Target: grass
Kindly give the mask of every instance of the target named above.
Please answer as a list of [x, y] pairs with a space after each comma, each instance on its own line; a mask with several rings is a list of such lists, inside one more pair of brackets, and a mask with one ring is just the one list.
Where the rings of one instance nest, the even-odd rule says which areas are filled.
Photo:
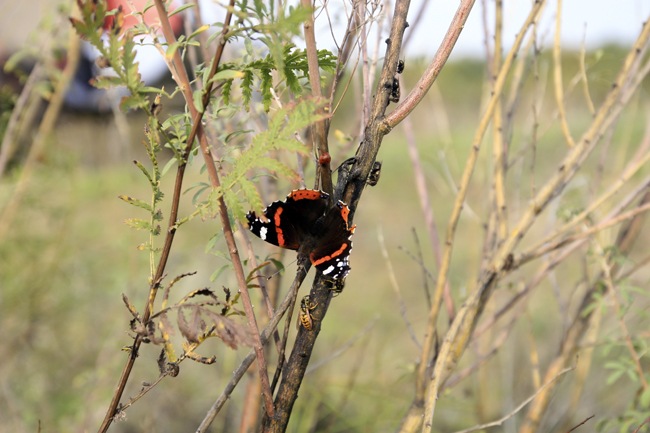
[[[88, 122], [66, 114], [63, 138], [52, 142], [7, 238], [0, 245], [0, 326], [2, 330], [0, 366], [0, 416], [8, 431], [36, 431], [39, 420], [45, 431], [92, 431], [101, 420], [124, 362], [129, 315], [120, 298], [122, 292], [140, 309], [147, 293], [148, 255], [135, 249], [147, 236], [124, 225], [123, 219], [142, 216], [116, 198], [121, 194], [147, 199], [150, 193], [139, 171], [125, 160], [117, 164], [99, 164], [94, 141], [73, 142], [75, 127], [88, 128]], [[400, 128], [386, 138], [379, 157], [384, 163], [380, 185], [365, 192], [357, 216], [351, 272], [344, 292], [333, 301], [311, 363], [327, 357], [378, 316], [373, 329], [343, 354], [308, 376], [303, 384], [288, 431], [303, 432], [317, 425], [316, 431], [351, 432], [395, 430], [412, 400], [414, 367], [419, 350], [409, 338], [379, 247], [377, 231], [382, 230], [411, 325], [421, 340], [428, 314], [420, 268], [399, 246], [415, 252], [414, 228], [423, 247], [424, 262], [436, 273]], [[522, 319], [499, 355], [488, 362], [490, 400], [480, 401], [476, 375], [464, 380], [440, 400], [435, 423], [439, 431], [451, 431], [496, 418], [534, 392], [529, 356], [532, 334], [543, 369], [556, 352], [564, 326], [551, 285], [547, 280], [533, 293], [528, 305], [529, 321]], [[445, 149], [452, 178], [459, 179], [482, 102], [484, 69], [482, 63], [468, 60], [447, 65], [438, 83], [450, 122], [452, 145], [446, 145], [432, 119], [439, 115], [428, 100], [413, 113], [422, 160], [431, 191], [439, 233], [442, 237], [455, 194], [448, 184], [438, 152]], [[115, 424], [112, 431], [153, 430], [176, 431], [194, 429], [249, 349], [226, 350], [216, 342], [207, 342], [199, 352], [206, 356], [217, 355], [216, 366], [182, 363], [180, 377], [165, 380], [127, 413], [128, 421]], [[173, 289], [176, 299], [198, 287], [235, 287], [234, 277], [226, 272], [213, 284], [208, 277], [225, 262], [203, 252], [208, 239], [220, 229], [217, 221], [195, 219], [179, 231], [167, 279], [192, 270], [198, 275], [183, 280]], [[607, 353], [598, 346], [582, 404], [574, 419], [593, 413], [612, 418], [626, 411], [636, 386], [624, 377], [608, 385], [605, 361], [626, 354], [620, 344]], [[460, 304], [478, 270], [483, 240], [483, 223], [463, 214], [449, 279], [455, 301]], [[613, 135], [613, 157], [605, 166], [603, 185], [612, 182], [644, 132], [646, 117], [630, 110]], [[577, 178], [555, 208], [548, 209], [530, 235], [531, 240], [548, 229], [545, 225], [558, 214], [581, 209], [593, 178]], [[554, 169], [554, 162], [564, 151], [560, 129], [553, 127], [539, 140], [535, 176], [540, 180]], [[605, 46], [603, 55], [590, 72], [594, 102], [598, 104], [620, 61], [620, 52]], [[488, 210], [483, 186], [490, 183], [490, 148], [482, 150], [467, 204], [482, 218]], [[158, 347], [145, 346], [125, 396], [138, 393], [141, 381], [155, 380]], [[555, 270], [567, 308], [577, 308], [578, 257]], [[507, 186], [513, 195], [521, 186], [519, 206], [525, 206], [529, 197], [530, 158], [512, 167]], [[244, 386], [239, 386], [212, 431], [233, 431], [239, 420]], [[498, 288], [492, 308], [502, 304], [536, 269], [537, 264], [529, 265]], [[511, 154], [529, 137], [530, 114], [522, 108]], [[566, 378], [551, 412], [559, 418], [572, 386]], [[569, 110], [575, 137], [579, 135], [589, 116]], [[602, 324], [602, 338], [620, 334], [614, 317]], [[407, 84], [418, 74], [419, 61], [407, 62]], [[6, 180], [0, 187], [0, 200], [6, 202], [14, 183]], [[647, 327], [647, 319], [639, 315], [629, 325], [638, 330]], [[476, 361], [475, 349], [463, 358], [459, 370]], [[285, 284], [296, 270], [288, 253]], [[640, 256], [649, 236], [645, 231], [633, 257]], [[253, 239], [258, 254], [276, 251]], [[646, 294], [637, 296], [638, 310], [648, 307]], [[130, 116], [132, 130], [140, 132], [142, 120]], [[195, 166], [185, 186], [202, 178]], [[600, 237], [605, 246], [612, 242], [612, 229]], [[598, 151], [588, 161], [588, 168], [598, 165]], [[185, 196], [181, 216], [192, 211]], [[575, 66], [565, 61], [565, 73], [570, 77]], [[162, 190], [169, 190], [173, 176], [168, 175]], [[344, 122], [332, 126], [344, 130], [351, 126]], [[353, 107], [342, 107], [341, 118], [346, 114]], [[126, 151], [140, 155], [136, 147]]]

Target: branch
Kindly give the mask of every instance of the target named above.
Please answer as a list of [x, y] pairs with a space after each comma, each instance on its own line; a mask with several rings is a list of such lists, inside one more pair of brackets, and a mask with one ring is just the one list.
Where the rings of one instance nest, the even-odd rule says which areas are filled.
[[[253, 332], [257, 362], [267, 412], [271, 417], [274, 412], [266, 363], [258, 327], [251, 300], [247, 288], [246, 279], [231, 225], [224, 197], [218, 197], [219, 214], [225, 239], [234, 270], [249, 326]], [[194, 104], [190, 81], [179, 51], [175, 50], [173, 60], [178, 77], [177, 83], [182, 91], [191, 114], [194, 120], [193, 128], [197, 127], [197, 134], [210, 181], [213, 189], [221, 187], [216, 166], [210, 152], [210, 146], [205, 135], [204, 130], [200, 121], [208, 105], [212, 86], [208, 86], [204, 94], [203, 112], [199, 112]], [[155, 0], [165, 38], [170, 45], [176, 42], [166, 11], [163, 0]], [[232, 10], [235, 0], [231, 0], [227, 18], [232, 15]], [[212, 68], [216, 72], [216, 61], [213, 60]], [[221, 39], [226, 39], [223, 33]], [[188, 140], [188, 147], [192, 142]], [[224, 24], [224, 30], [228, 27]]]
[[[156, 272], [151, 285], [149, 294], [143, 315], [143, 323], [147, 322], [151, 315], [151, 304], [164, 273], [171, 249], [175, 234], [183, 180], [189, 154], [192, 148], [193, 143], [201, 125], [201, 119], [204, 112], [196, 112], [192, 113], [193, 123], [183, 155], [183, 161], [179, 162], [175, 182], [169, 219], [169, 225]], [[99, 430], [100, 433], [106, 432], [111, 423], [136, 359], [142, 341], [141, 337], [137, 336], [132, 347], [115, 392], [104, 420]], [[226, 41], [223, 37], [228, 30], [232, 15], [231, 8], [227, 12], [221, 37], [216, 53], [213, 59], [209, 79], [213, 77], [217, 70]], [[164, 8], [161, 4], [162, 14], [159, 10], [162, 26], [170, 36], [167, 40], [169, 44], [175, 40]], [[210, 98], [211, 84], [205, 90], [203, 101], [203, 107], [207, 107]], [[188, 104], [193, 104], [187, 74], [185, 74], [186, 94], [189, 92]], [[235, 0], [231, 0], [232, 7]], [[180, 57], [177, 50], [176, 54]]]
[[561, 26], [562, 0], [558, 0], [557, 5], [555, 38], [553, 50], [554, 72], [554, 77], [555, 97], [558, 108], [559, 118], [563, 134], [568, 146], [571, 147], [575, 146], [575, 142], [572, 137], [569, 128], [566, 116], [566, 111], [564, 103], [564, 97], [562, 85], [561, 45]]
[[454, 433], [468, 433], [473, 431], [480, 430], [490, 427], [502, 425], [505, 421], [511, 418], [515, 415], [536, 397], [540, 393], [548, 386], [557, 379], [561, 376], [570, 371], [574, 370], [577, 366], [571, 366], [573, 367], [568, 367], [560, 371], [558, 374], [548, 381], [532, 395], [523, 402], [516, 408], [510, 413], [503, 417], [498, 420], [488, 423], [475, 426], [468, 429], [461, 430]]
[[[467, 162], [460, 186], [448, 225], [445, 243], [445, 248], [442, 263], [439, 269], [437, 284], [433, 303], [429, 316], [424, 344], [416, 379], [416, 395], [414, 401], [416, 405], [423, 400], [426, 381], [426, 372], [428, 365], [428, 361], [433, 345], [439, 309], [441, 304], [444, 286], [446, 282], [451, 260], [451, 256], [457, 225], [477, 159], [483, 137], [485, 133], [505, 83], [506, 78], [525, 35], [527, 29], [535, 20], [545, 1], [541, 0], [535, 3], [529, 14], [527, 19], [521, 28], [511, 49], [507, 56], [496, 80], [492, 96], [479, 125], [473, 141], [470, 155]], [[491, 282], [496, 275], [494, 271], [490, 277], [485, 273], [486, 280]]]
[[[229, 399], [231, 394], [256, 357], [256, 352], [252, 349], [232, 375], [233, 376], [224, 389], [221, 394], [209, 410], [205, 417], [197, 429], [196, 433], [205, 433], [225, 403]], [[282, 303], [278, 306], [276, 313], [271, 319], [268, 325], [265, 327], [260, 336], [262, 344], [266, 344], [271, 335], [275, 330], [280, 321], [296, 296], [299, 288], [304, 278], [305, 273], [299, 273], [290, 288]]]
[[384, 127], [390, 130], [407, 117], [410, 113], [422, 100], [427, 93], [446, 62], [463, 28], [471, 10], [474, 4], [475, 0], [462, 0], [446, 34], [436, 54], [423, 75], [410, 93], [386, 118], [384, 122]]
[[[333, 197], [333, 189], [330, 165], [330, 159], [326, 158], [320, 158], [321, 155], [329, 154], [326, 123], [328, 121], [324, 119], [315, 123], [311, 128], [314, 141], [316, 145], [319, 174], [316, 179], [316, 188], [320, 184], [321, 189]], [[309, 69], [309, 79], [312, 90], [312, 95], [319, 99], [322, 97], [321, 82], [318, 59], [318, 54], [315, 37], [313, 9], [304, 23], [304, 27], [307, 57]], [[307, 9], [312, 9], [312, 0], [301, 0], [302, 6]], [[317, 114], [323, 114], [323, 107], [318, 109]]]
[[[411, 0], [397, 0], [395, 7], [395, 11], [386, 55], [372, 109], [370, 121], [366, 128], [365, 138], [358, 152], [348, 177], [339, 175], [338, 184], [342, 187], [340, 196], [335, 197], [349, 204], [350, 212], [348, 219], [351, 224], [359, 201], [383, 138], [389, 131], [381, 126], [397, 67], [403, 34], [406, 27], [406, 17]], [[323, 279], [318, 273], [309, 297], [316, 306], [312, 312], [315, 320], [312, 329], [308, 331], [304, 327], [300, 328], [291, 354], [283, 373], [276, 399], [277, 416], [270, 419], [263, 432], [285, 432], [287, 424], [311, 355], [329, 305], [332, 283]]]

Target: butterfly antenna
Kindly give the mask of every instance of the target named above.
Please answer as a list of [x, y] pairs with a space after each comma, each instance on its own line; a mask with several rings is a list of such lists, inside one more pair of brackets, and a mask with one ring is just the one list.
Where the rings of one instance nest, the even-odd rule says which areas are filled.
[[[272, 278], [283, 270], [287, 268], [285, 267], [281, 269], [279, 269], [274, 273], [267, 277], [267, 281], [272, 279]], [[296, 262], [296, 260], [293, 260], [293, 261], [288, 264], [290, 265]]]

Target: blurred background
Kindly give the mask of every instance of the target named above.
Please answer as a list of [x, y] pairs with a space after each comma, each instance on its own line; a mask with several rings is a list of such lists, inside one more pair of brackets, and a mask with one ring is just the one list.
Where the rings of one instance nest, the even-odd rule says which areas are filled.
[[[48, 119], [47, 102], [54, 90], [48, 80], [38, 81], [19, 125], [11, 125], [11, 115], [36, 63], [42, 66], [41, 77], [58, 77], [70, 58], [70, 2], [3, 0], [0, 4], [0, 61], [6, 66], [0, 78], [0, 138], [13, 126], [15, 142], [10, 150], [1, 147], [0, 210], [0, 417], [3, 431], [94, 431], [102, 421], [127, 356], [120, 348], [132, 342], [127, 333], [130, 316], [120, 297], [124, 292], [139, 310], [146, 302], [150, 257], [136, 248], [149, 237], [124, 225], [124, 219], [145, 217], [116, 197], [126, 195], [148, 200], [150, 189], [133, 159], [149, 164], [142, 143], [147, 117], [140, 112], [123, 113], [118, 109], [119, 93], [105, 105], [92, 103], [90, 93], [69, 94], [54, 119]], [[366, 190], [356, 216], [352, 270], [343, 293], [333, 300], [311, 363], [328, 360], [304, 379], [289, 431], [375, 432], [395, 430], [412, 401], [414, 371], [428, 315], [425, 292], [435, 286], [413, 257], [421, 247], [422, 261], [434, 276], [437, 271], [419, 203], [402, 126], [385, 137], [379, 158], [384, 163], [380, 183]], [[506, 415], [535, 390], [530, 352], [536, 352], [542, 373], [557, 351], [567, 325], [567, 311], [576, 310], [583, 269], [592, 263], [587, 252], [559, 266], [529, 297], [526, 310], [496, 354], [483, 367], [489, 376], [472, 375], [444, 393], [436, 411], [436, 431], [454, 431]], [[493, 1], [476, 3], [456, 48], [430, 93], [411, 116], [439, 233], [442, 238], [475, 130], [490, 93], [485, 47], [486, 34], [493, 35]], [[562, 73], [571, 128], [577, 138], [593, 118], [579, 89], [580, 60], [583, 56], [590, 94], [596, 108], [603, 99], [650, 11], [650, 1], [636, 0], [611, 2], [565, 1], [562, 28]], [[214, 366], [185, 362], [177, 378], [168, 378], [127, 411], [127, 420], [112, 425], [111, 432], [194, 430], [249, 349], [231, 350], [212, 340], [201, 347], [201, 355], [218, 357]], [[587, 429], [603, 431], [632, 431], [626, 417], [639, 384], [607, 363], [624, 355], [617, 317], [606, 317], [601, 325], [588, 381], [576, 411], [565, 413], [571, 397], [571, 381], [565, 378], [544, 421], [544, 431], [556, 431], [567, 419], [575, 424], [595, 413], [597, 418]], [[537, 29], [539, 57], [521, 92], [511, 144], [513, 156], [529, 142], [534, 122], [541, 124], [534, 173], [539, 182], [553, 172], [565, 151], [552, 91], [552, 49], [556, 3], [547, 7]], [[560, 200], [543, 214], [530, 237], [545, 235], [563, 214], [579, 211], [598, 175], [603, 188], [615, 181], [647, 131], [649, 83], [645, 82], [611, 134], [608, 152], [595, 152]], [[449, 277], [454, 299], [460, 304], [474, 283], [481, 259], [485, 220], [490, 204], [485, 198], [486, 185], [491, 184], [491, 150], [486, 146], [480, 157], [461, 221]], [[199, 287], [236, 287], [235, 276], [227, 272], [210, 282], [210, 276], [226, 261], [205, 251], [209, 240], [221, 230], [217, 220], [195, 218], [178, 233], [168, 267], [168, 279], [190, 270], [198, 273], [174, 286], [177, 298]], [[432, 58], [458, 2], [413, 2], [408, 22], [422, 18], [404, 51], [403, 96], [409, 93]], [[333, 120], [330, 141], [334, 165], [353, 155], [359, 134], [357, 93], [350, 90]], [[648, 269], [636, 272], [628, 325], [642, 343], [648, 339]], [[531, 158], [516, 158], [508, 182], [513, 221], [530, 199]], [[124, 398], [137, 394], [142, 383], [156, 380], [159, 348], [144, 346]], [[505, 1], [504, 42], [507, 51], [529, 9], [529, 2]], [[212, 431], [235, 432], [242, 412], [243, 381], [213, 426]], [[529, 279], [535, 268], [523, 268], [496, 293], [492, 312]], [[318, 46], [336, 52], [325, 16], [316, 21]], [[208, 24], [222, 19], [223, 8], [215, 2], [202, 1], [203, 16]], [[631, 264], [645, 256], [650, 239], [646, 230], [627, 259]], [[175, 87], [162, 62], [148, 85]], [[183, 112], [184, 102], [179, 97], [163, 101], [162, 117]], [[286, 273], [280, 277], [283, 294], [296, 269], [292, 254], [284, 254]], [[486, 347], [477, 341], [463, 358], [461, 367], [472, 365]], [[206, 179], [197, 163], [188, 172], [185, 186]], [[226, 57], [241, 57], [244, 43], [227, 44]], [[254, 247], [261, 257], [278, 251], [253, 238]], [[161, 188], [171, 196], [173, 169], [163, 179]], [[180, 215], [192, 213], [191, 194], [185, 194]], [[511, 433], [519, 427], [517, 416], [498, 428]], [[603, 245], [612, 244], [617, 228], [602, 232]], [[305, 171], [307, 186], [314, 182], [312, 164]], [[281, 183], [279, 197], [297, 186]], [[78, 86], [87, 85], [87, 78], [77, 70]], [[165, 150], [160, 157], [162, 167], [173, 155]], [[493, 330], [493, 336], [507, 327], [507, 318]], [[404, 314], [419, 342], [410, 339]], [[344, 21], [333, 13], [333, 31]], [[477, 391], [480, 385], [490, 390], [488, 399]], [[165, 217], [171, 203], [161, 205]], [[385, 39], [388, 25], [376, 39]], [[143, 56], [141, 64], [155, 64]], [[341, 347], [345, 352], [329, 359]]]

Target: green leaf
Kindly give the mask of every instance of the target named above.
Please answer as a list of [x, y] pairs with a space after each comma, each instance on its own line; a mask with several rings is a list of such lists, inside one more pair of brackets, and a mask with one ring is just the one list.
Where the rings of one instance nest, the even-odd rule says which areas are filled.
[[163, 177], [169, 169], [176, 163], [178, 162], [176, 158], [171, 158], [164, 167], [161, 173]]
[[150, 223], [144, 220], [140, 219], [126, 219], [125, 222], [127, 225], [138, 230], [144, 230], [153, 231], [153, 229]]
[[272, 258], [267, 259], [269, 260], [273, 263], [277, 270], [277, 271], [281, 273], [284, 272], [285, 268], [282, 262]]
[[139, 95], [135, 95], [131, 96], [126, 96], [122, 98], [120, 105], [121, 110], [126, 113], [130, 109], [144, 108], [148, 106], [148, 101], [143, 97]]
[[150, 212], [153, 212], [151, 206], [147, 203], [141, 200], [133, 198], [128, 196], [122, 195], [118, 196], [118, 198], [119, 198], [127, 203], [144, 209]]
[[222, 95], [223, 101], [225, 105], [230, 105], [230, 100], [231, 90], [233, 82], [232, 78], [231, 80], [226, 80], [223, 85], [221, 91], [222, 89]]
[[227, 269], [232, 265], [224, 265], [215, 271], [210, 277], [210, 281], [213, 282]]
[[641, 393], [641, 397], [639, 400], [639, 406], [643, 407], [647, 407], [646, 408], [650, 406], [650, 388], [647, 389]]
[[274, 142], [273, 149], [279, 149], [287, 151], [300, 153], [303, 154], [309, 154], [309, 148], [304, 144], [295, 139], [291, 138], [289, 139], [279, 139]]
[[223, 138], [221, 138], [223, 142], [227, 143], [232, 139], [242, 134], [250, 133], [255, 131], [251, 129], [246, 129], [248, 130], [239, 130], [231, 133], [227, 135]]
[[202, 89], [198, 89], [193, 92], [193, 100], [195, 107], [199, 112], [203, 112], [204, 111], [202, 98], [203, 100], [203, 91]]
[[204, 187], [202, 188], [209, 187], [209, 184], [205, 182], [199, 181], [201, 182], [196, 182], [188, 187], [187, 188], [182, 194], [184, 195], [185, 194], [195, 188], [200, 187]]
[[181, 12], [185, 10], [194, 6], [194, 4], [192, 3], [188, 3], [178, 7], [172, 11], [168, 14], [168, 17], [172, 17], [172, 16]]
[[138, 63], [135, 62], [136, 49], [135, 48], [135, 43], [129, 31], [127, 32], [122, 40], [123, 42], [123, 61], [124, 67], [127, 77], [127, 82], [126, 84], [130, 91], [135, 95], [142, 86], [141, 77], [138, 71]]
[[164, 89], [160, 88], [153, 87], [147, 86], [143, 86], [139, 88], [139, 92], [144, 93], [149, 93], [160, 94], [166, 96], [166, 97], [171, 99], [172, 97], [171, 95], [164, 91]]
[[206, 245], [205, 250], [205, 254], [209, 253], [215, 245], [217, 241], [220, 237], [220, 233], [222, 233], [223, 232], [218, 232], [218, 233], [211, 237]]
[[247, 37], [246, 39], [245, 37], [244, 43], [247, 54], [249, 54], [252, 58], [254, 55], [254, 53], [251, 39]]
[[261, 212], [263, 208], [263, 204], [260, 196], [253, 182], [248, 179], [244, 177], [240, 179], [239, 184], [242, 190], [244, 196], [252, 209], [257, 212]]
[[[22, 60], [30, 57], [29, 51], [25, 50], [20, 50], [10, 56], [6, 61], [4, 67], [4, 71], [8, 73], [14, 71], [18, 65]], [[72, 18], [71, 19], [74, 26], [77, 27], [76, 23], [83, 24]]]
[[211, 25], [207, 25], [207, 24], [200, 27], [191, 34], [187, 39], [190, 40], [198, 35], [203, 32], [209, 29]]
[[265, 68], [260, 71], [261, 77], [261, 87], [262, 99], [265, 112], [269, 113], [268, 112], [270, 108], [272, 97], [271, 89], [272, 87], [272, 80], [271, 69]]
[[606, 382], [609, 386], [610, 385], [617, 381], [624, 372], [623, 370], [618, 370], [620, 371], [616, 371], [609, 375]]
[[151, 177], [151, 176], [147, 170], [139, 161], [135, 160], [134, 162], [139, 169], [143, 172], [148, 179], [151, 184], [154, 185], [154, 183]]
[[234, 218], [240, 221], [245, 221], [245, 215], [246, 215], [237, 195], [230, 189], [225, 191], [224, 199], [228, 208], [232, 213]]
[[209, 81], [211, 83], [216, 81], [237, 78], [243, 78], [245, 74], [241, 71], [230, 69], [225, 69], [216, 73]]
[[251, 70], [247, 70], [243, 73], [245, 73], [242, 84], [242, 88], [243, 104], [246, 110], [249, 111], [250, 103], [252, 96], [252, 88], [253, 74]]
[[229, 263], [231, 260], [231, 259], [228, 255], [221, 251], [218, 250], [213, 253], [213, 255], [214, 255], [228, 261]]
[[266, 157], [258, 158], [256, 165], [259, 167], [264, 168], [285, 178], [292, 180], [298, 181], [300, 176], [288, 167], [277, 160], [270, 158]]
[[123, 84], [121, 78], [114, 76], [99, 76], [95, 78], [93, 78], [88, 82], [93, 86], [99, 89], [107, 89], [111, 87], [121, 86]]
[[300, 96], [302, 92], [302, 87], [299, 81], [291, 68], [285, 67], [285, 76], [288, 88], [297, 96]]
[[198, 202], [200, 197], [204, 191], [208, 188], [209, 188], [209, 185], [205, 184], [207, 185], [200, 187], [193, 196], [192, 199], [192, 204], [196, 205]]

